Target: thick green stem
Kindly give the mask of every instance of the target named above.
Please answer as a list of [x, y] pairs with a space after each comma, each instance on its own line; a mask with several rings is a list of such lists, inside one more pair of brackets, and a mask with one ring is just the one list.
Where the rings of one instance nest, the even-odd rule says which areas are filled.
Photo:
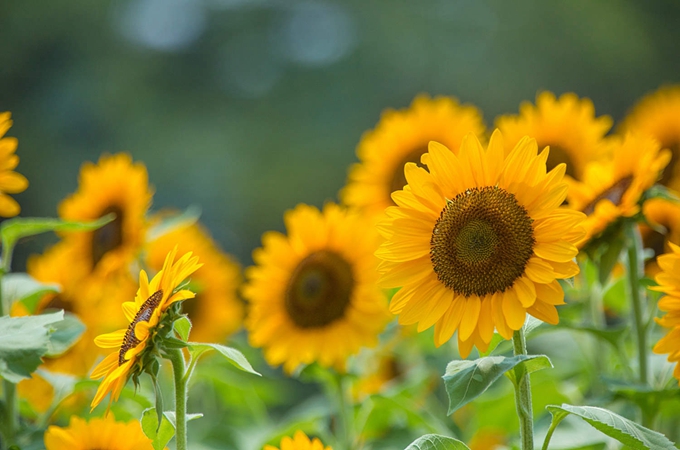
[[352, 443], [353, 439], [351, 431], [352, 423], [352, 414], [351, 405], [348, 401], [347, 396], [347, 392], [345, 380], [346, 376], [342, 374], [338, 374], [335, 376], [336, 382], [336, 395], [338, 404], [337, 407], [338, 411], [337, 416], [337, 438], [340, 445], [340, 450], [350, 450], [353, 448]]
[[[14, 440], [18, 424], [18, 412], [16, 392], [16, 385], [6, 380], [3, 380], [3, 387], [5, 403], [5, 411], [4, 418], [5, 422], [2, 427], [4, 434], [5, 445], [8, 447], [14, 444]], [[0, 316], [9, 315], [11, 305], [5, 304], [6, 300], [2, 294], [2, 279], [6, 273], [10, 272], [11, 262], [11, 250], [8, 254], [8, 249], [3, 249], [2, 256], [2, 263], [0, 269]]]
[[185, 378], [186, 367], [184, 357], [180, 349], [175, 349], [168, 354], [173, 367], [175, 394], [176, 433], [176, 450], [187, 450], [187, 420], [186, 416], [187, 390], [188, 379]]
[[641, 295], [640, 283], [640, 279], [644, 271], [644, 263], [641, 257], [642, 253], [642, 242], [637, 225], [633, 224], [628, 227], [628, 233], [631, 241], [628, 247], [628, 276], [630, 283], [630, 288], [632, 308], [637, 340], [639, 377], [640, 384], [648, 385], [648, 361], [647, 338], [647, 328], [645, 324], [643, 298]]
[[[515, 389], [515, 397], [516, 409], [520, 423], [520, 437], [522, 450], [534, 450], [533, 433], [533, 418], [530, 379], [529, 374], [525, 371], [524, 366], [520, 364], [515, 369], [516, 380]], [[526, 342], [523, 327], [519, 330], [514, 332], [513, 337], [513, 341], [514, 355], [527, 355]]]

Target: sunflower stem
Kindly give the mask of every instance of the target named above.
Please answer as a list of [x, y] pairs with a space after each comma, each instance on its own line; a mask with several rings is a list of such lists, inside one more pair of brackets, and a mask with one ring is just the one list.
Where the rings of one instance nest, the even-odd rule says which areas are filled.
[[[14, 439], [18, 423], [18, 414], [16, 390], [16, 385], [8, 380], [3, 380], [4, 401], [4, 408], [5, 410], [3, 415], [4, 423], [1, 429], [4, 435], [4, 444], [8, 447], [14, 444]], [[5, 274], [9, 273], [11, 269], [11, 249], [3, 248], [2, 255], [2, 260], [0, 266], [0, 316], [9, 315], [10, 313], [11, 305], [5, 304], [7, 299], [2, 296], [2, 282]]]
[[639, 364], [638, 364], [640, 384], [648, 385], [648, 362], [647, 339], [647, 328], [645, 323], [643, 303], [644, 298], [641, 296], [640, 279], [644, 271], [644, 265], [643, 258], [640, 257], [642, 253], [642, 242], [639, 230], [636, 224], [631, 224], [627, 229], [630, 241], [628, 248], [628, 278], [630, 282], [630, 290], [632, 307], [636, 333]]
[[[516, 409], [519, 419], [520, 427], [521, 450], [534, 450], [533, 427], [533, 418], [530, 379], [530, 377], [523, 365], [519, 364], [515, 368], [516, 381], [515, 386], [515, 397]], [[523, 327], [513, 333], [513, 345], [514, 355], [527, 355], [526, 341]]]
[[346, 381], [345, 383], [346, 376], [343, 374], [336, 374], [335, 378], [336, 382], [336, 395], [338, 402], [337, 427], [338, 431], [337, 435], [340, 446], [340, 450], [350, 450], [353, 448], [352, 441], [353, 440], [351, 431], [352, 421], [352, 414], [351, 405], [348, 401], [347, 396]]
[[185, 378], [186, 366], [183, 354], [180, 349], [174, 349], [168, 352], [168, 355], [173, 367], [175, 394], [176, 435], [176, 450], [187, 450], [187, 420], [186, 415], [187, 389], [188, 379]]

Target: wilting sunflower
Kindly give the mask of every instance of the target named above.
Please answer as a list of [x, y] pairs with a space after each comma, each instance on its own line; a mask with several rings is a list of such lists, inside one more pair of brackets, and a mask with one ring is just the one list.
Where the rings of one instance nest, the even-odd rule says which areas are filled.
[[251, 345], [264, 348], [264, 356], [271, 365], [282, 365], [289, 374], [299, 365], [315, 362], [343, 370], [348, 355], [356, 353], [362, 346], [373, 346], [389, 318], [384, 294], [376, 285], [377, 280], [375, 251], [377, 247], [377, 236], [370, 224], [369, 219], [354, 212], [345, 211], [335, 204], [327, 204], [321, 212], [312, 206], [300, 205], [285, 214], [285, 220], [288, 236], [273, 231], [263, 234], [263, 247], [254, 251], [253, 258], [257, 265], [246, 270], [248, 283], [242, 292], [251, 305], [246, 322]]
[[14, 199], [6, 194], [14, 194], [22, 192], [28, 187], [28, 180], [22, 175], [13, 171], [17, 166], [19, 162], [19, 158], [15, 153], [18, 142], [16, 138], [10, 137], [3, 137], [12, 125], [11, 112], [0, 113], [0, 216], [5, 217], [12, 217], [17, 215], [20, 211], [20, 206]]
[[281, 439], [280, 449], [276, 447], [268, 445], [264, 446], [263, 450], [332, 450], [331, 446], [324, 446], [322, 442], [317, 438], [310, 440], [304, 432], [299, 430], [294, 434], [293, 438], [286, 436]]
[[399, 322], [405, 325], [418, 323], [418, 332], [435, 326], [435, 344], [439, 346], [450, 339], [457, 329], [460, 354], [466, 358], [474, 344], [480, 350], [487, 349], [495, 328], [507, 340], [525, 323], [526, 313], [554, 325], [559, 321], [555, 305], [563, 304], [564, 293], [557, 280], [574, 276], [579, 270], [573, 259], [579, 251], [575, 245], [583, 236], [582, 213], [560, 207], [566, 196], [567, 186], [563, 181], [565, 165], [561, 164], [546, 174], [547, 149], [538, 154], [535, 140], [525, 137], [506, 157], [501, 133], [496, 129], [485, 151], [473, 134], [465, 137], [457, 156], [439, 143], [432, 142], [422, 160], [428, 171], [412, 163], [406, 165], [407, 187], [392, 194], [397, 206], [388, 208], [379, 229], [386, 239], [376, 254], [380, 259], [381, 283], [386, 287], [401, 287], [391, 301], [390, 310], [399, 316]]
[[650, 199], [643, 204], [643, 215], [652, 227], [645, 225], [641, 225], [641, 233], [644, 247], [654, 250], [654, 256], [650, 260], [646, 261], [645, 271], [648, 276], [653, 276], [660, 270], [656, 261], [657, 257], [664, 253], [670, 252], [669, 242], [680, 242], [680, 205], [674, 202], [662, 199]]
[[439, 97], [432, 99], [425, 95], [420, 95], [413, 100], [410, 108], [397, 111], [391, 109], [384, 111], [376, 128], [364, 134], [357, 148], [357, 155], [360, 161], [351, 168], [348, 178], [348, 183], [341, 193], [341, 200], [348, 205], [363, 208], [371, 212], [382, 212], [386, 207], [394, 205], [390, 196], [392, 192], [402, 189], [406, 182], [404, 175], [404, 165], [408, 162], [419, 163], [421, 155], [426, 152], [429, 141], [434, 140], [442, 143], [456, 153], [463, 137], [471, 132], [481, 137], [485, 130], [480, 111], [472, 105], [460, 105], [454, 97]]
[[613, 122], [609, 116], [595, 117], [595, 111], [592, 101], [586, 98], [582, 99], [572, 93], [565, 93], [557, 99], [552, 92], [540, 92], [536, 98], [536, 106], [524, 101], [520, 106], [520, 114], [500, 116], [496, 121], [496, 125], [503, 134], [506, 151], [510, 151], [525, 135], [536, 139], [538, 148], [550, 147], [550, 153], [547, 163], [547, 170], [551, 170], [560, 163], [566, 163], [566, 174], [578, 179], [582, 177], [586, 163], [594, 159], [605, 150], [602, 140], [611, 127]]
[[69, 426], [65, 428], [51, 425], [46, 432], [44, 438], [46, 450], [153, 450], [152, 442], [144, 433], [138, 421], [125, 422], [116, 422], [114, 416], [110, 414], [103, 418], [94, 418], [87, 421], [75, 416], [71, 417]]
[[130, 155], [121, 153], [114, 155], [103, 155], [97, 165], [87, 162], [81, 167], [78, 191], [67, 198], [59, 206], [58, 211], [61, 219], [80, 221], [92, 221], [110, 213], [115, 213], [116, 217], [113, 221], [94, 231], [67, 234], [66, 239], [78, 248], [79, 257], [89, 264], [93, 272], [104, 275], [126, 268], [135, 258], [142, 247], [147, 227], [145, 215], [150, 205], [153, 193], [149, 186], [146, 168], [142, 163], [133, 163]]
[[[650, 288], [667, 294], [658, 303], [659, 310], [668, 313], [661, 318], [654, 319], [662, 326], [670, 329], [666, 336], [660, 339], [653, 349], [655, 353], [663, 354], [668, 353], [668, 362], [678, 363], [680, 360], [680, 247], [672, 243], [669, 243], [671, 252], [660, 256], [657, 260], [661, 272], [657, 274], [655, 278], [659, 286]], [[680, 382], [680, 364], [676, 364], [674, 371], [674, 376]]]
[[92, 408], [96, 407], [107, 394], [111, 391], [111, 401], [116, 401], [130, 376], [141, 372], [144, 367], [140, 367], [142, 355], [149, 345], [163, 314], [173, 303], [195, 297], [194, 293], [186, 289], [179, 289], [183, 281], [201, 267], [197, 257], [188, 252], [175, 262], [176, 248], [167, 255], [161, 270], [149, 281], [145, 270], [140, 271], [140, 284], [134, 301], [123, 303], [123, 311], [129, 322], [128, 328], [98, 336], [94, 342], [101, 348], [118, 349], [100, 362], [91, 375], [92, 380], [104, 377], [91, 404]]
[[649, 135], [660, 141], [662, 148], [669, 148], [672, 152], [672, 157], [661, 178], [660, 183], [676, 190], [680, 190], [680, 164], [676, 164], [680, 159], [680, 86], [665, 86], [653, 93], [646, 96], [638, 102], [623, 122], [620, 131], [631, 131]]
[[658, 141], [648, 136], [628, 133], [623, 140], [617, 138], [612, 147], [611, 157], [603, 160], [590, 162], [587, 166], [581, 183], [577, 181], [570, 183], [568, 198], [570, 207], [585, 213], [588, 217], [585, 223], [588, 238], [595, 236], [620, 217], [631, 217], [640, 211], [639, 202], [642, 194], [654, 184], [671, 158], [670, 150], [661, 150]]

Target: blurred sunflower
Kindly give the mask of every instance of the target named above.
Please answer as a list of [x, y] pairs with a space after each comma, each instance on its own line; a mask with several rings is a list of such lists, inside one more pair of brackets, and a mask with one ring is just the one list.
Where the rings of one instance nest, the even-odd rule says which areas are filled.
[[310, 440], [304, 432], [297, 430], [292, 438], [286, 436], [281, 440], [280, 449], [269, 445], [264, 446], [263, 450], [332, 450], [331, 446], [324, 446], [322, 442], [317, 438]]
[[284, 364], [284, 370], [290, 373], [299, 365], [317, 362], [323, 366], [344, 370], [347, 356], [355, 353], [363, 346], [373, 346], [389, 318], [384, 294], [376, 285], [377, 280], [375, 251], [377, 247], [377, 236], [366, 217], [343, 209], [334, 204], [327, 204], [321, 213], [317, 208], [301, 204], [284, 215], [288, 236], [275, 232], [265, 233], [262, 238], [263, 246], [252, 253], [256, 265], [245, 270], [248, 281], [242, 292], [251, 305], [246, 322], [251, 345], [264, 348], [264, 356], [270, 365]]
[[620, 128], [622, 132], [631, 131], [649, 135], [660, 141], [662, 148], [669, 148], [672, 152], [672, 157], [661, 178], [659, 183], [680, 191], [680, 164], [677, 164], [680, 159], [680, 86], [676, 86], [665, 86], [641, 99], [624, 120]]
[[526, 313], [554, 325], [559, 319], [555, 305], [563, 304], [564, 293], [557, 279], [575, 276], [579, 270], [573, 259], [579, 251], [575, 245], [583, 236], [582, 213], [560, 207], [566, 195], [567, 186], [563, 181], [565, 165], [561, 164], [546, 174], [547, 148], [538, 155], [536, 141], [526, 137], [506, 157], [501, 132], [497, 130], [492, 135], [486, 152], [473, 134], [466, 136], [457, 155], [438, 143], [432, 141], [422, 160], [430, 172], [412, 163], [406, 165], [407, 187], [392, 194], [397, 206], [388, 208], [379, 229], [386, 239], [376, 254], [380, 259], [381, 284], [386, 287], [402, 287], [392, 298], [390, 309], [404, 325], [418, 323], [418, 332], [435, 326], [435, 345], [440, 346], [458, 330], [458, 344], [461, 355], [466, 358], [474, 344], [481, 351], [487, 349], [495, 328], [507, 340], [524, 324]]
[[566, 174], [579, 179], [583, 176], [585, 165], [604, 151], [602, 140], [611, 127], [613, 122], [609, 116], [595, 117], [595, 111], [592, 101], [586, 98], [581, 99], [573, 93], [565, 93], [557, 99], [552, 92], [541, 92], [536, 97], [536, 106], [524, 101], [520, 106], [520, 115], [505, 115], [497, 118], [496, 125], [503, 134], [506, 151], [510, 152], [525, 135], [536, 139], [539, 150], [549, 145], [550, 153], [547, 163], [547, 171], [551, 170], [561, 162], [567, 165]]
[[507, 448], [505, 444], [507, 443], [507, 433], [500, 429], [488, 428], [483, 428], [478, 430], [471, 439], [469, 444], [470, 450], [498, 450]]
[[148, 184], [148, 176], [145, 166], [141, 163], [133, 163], [130, 155], [122, 153], [114, 155], [103, 155], [99, 160], [98, 164], [86, 163], [81, 167], [78, 191], [62, 201], [58, 208], [59, 215], [62, 219], [78, 221], [92, 221], [110, 213], [115, 213], [116, 217], [113, 221], [94, 231], [67, 234], [66, 239], [78, 249], [80, 259], [88, 262], [92, 272], [104, 275], [126, 268], [136, 257], [142, 247], [147, 227], [145, 215], [150, 205], [153, 193]]
[[392, 382], [402, 375], [404, 371], [395, 355], [388, 351], [384, 351], [372, 356], [366, 365], [368, 370], [358, 378], [352, 388], [352, 396], [356, 402], [362, 402], [369, 396], [380, 392], [391, 382]]
[[349, 173], [347, 186], [341, 191], [341, 199], [346, 205], [363, 208], [370, 212], [382, 213], [385, 208], [394, 204], [390, 196], [392, 192], [402, 189], [406, 182], [404, 175], [404, 165], [408, 162], [419, 163], [421, 155], [426, 152], [429, 141], [434, 140], [444, 144], [452, 151], [456, 153], [463, 137], [471, 132], [481, 137], [486, 129], [480, 111], [472, 105], [460, 105], [457, 99], [449, 97], [439, 97], [432, 99], [425, 95], [420, 95], [414, 99], [410, 107], [399, 111], [391, 110], [384, 111], [375, 129], [364, 133], [356, 151], [360, 162], [353, 165]]
[[[157, 270], [162, 266], [164, 258], [176, 245], [180, 254], [191, 249], [204, 265], [193, 274], [190, 287], [197, 294], [194, 300], [183, 305], [183, 312], [188, 315], [192, 323], [191, 340], [198, 342], [222, 342], [241, 327], [244, 315], [244, 304], [236, 294], [241, 282], [240, 267], [231, 257], [219, 250], [206, 229], [196, 223], [176, 229], [157, 238], [150, 242], [147, 247], [146, 260], [149, 267]], [[155, 218], [168, 215], [165, 212]]]
[[12, 217], [17, 215], [20, 211], [20, 206], [14, 199], [6, 194], [14, 194], [22, 192], [28, 187], [28, 180], [22, 175], [13, 171], [17, 166], [19, 162], [19, 158], [15, 153], [18, 143], [18, 139], [11, 137], [3, 137], [12, 125], [11, 112], [0, 113], [0, 216], [5, 217]]
[[[655, 278], [659, 286], [649, 288], [667, 294], [659, 300], [658, 308], [667, 314], [661, 318], [654, 319], [662, 326], [671, 329], [665, 336], [660, 339], [653, 349], [655, 353], [662, 354], [669, 353], [668, 361], [675, 363], [680, 362], [680, 247], [672, 243], [668, 243], [672, 252], [660, 256], [657, 260], [659, 266], [661, 270]], [[680, 364], [676, 364], [673, 374], [680, 384]]]
[[680, 242], [680, 204], [662, 199], [650, 199], [643, 204], [643, 215], [652, 227], [645, 225], [641, 225], [641, 234], [644, 247], [654, 250], [654, 256], [646, 262], [645, 271], [648, 276], [653, 276], [660, 270], [656, 261], [659, 256], [664, 253], [670, 252], [669, 242]]
[[99, 336], [94, 341], [101, 348], [113, 348], [117, 349], [97, 365], [91, 375], [92, 380], [104, 377], [91, 404], [93, 410], [110, 391], [112, 401], [116, 401], [129, 377], [142, 371], [141, 363], [143, 354], [149, 345], [163, 313], [174, 303], [194, 297], [194, 293], [186, 289], [178, 289], [183, 281], [201, 267], [197, 257], [188, 252], [175, 262], [176, 248], [167, 255], [161, 270], [149, 281], [145, 270], [140, 271], [140, 284], [134, 301], [122, 303], [123, 312], [130, 323], [127, 328]]
[[44, 436], [44, 443], [47, 450], [149, 450], [153, 450], [152, 442], [144, 433], [138, 421], [125, 422], [116, 422], [114, 417], [110, 414], [103, 418], [94, 418], [87, 421], [75, 416], [71, 417], [69, 426], [65, 428], [54, 426], [49, 427]]
[[586, 167], [582, 182], [575, 181], [570, 184], [568, 198], [570, 208], [584, 212], [588, 217], [585, 223], [587, 238], [583, 242], [601, 232], [619, 217], [630, 217], [640, 212], [639, 202], [643, 193], [657, 181], [662, 171], [671, 158], [670, 150], [660, 150], [658, 141], [647, 136], [628, 133], [623, 140], [617, 139], [613, 144], [611, 157], [600, 161], [592, 161]]

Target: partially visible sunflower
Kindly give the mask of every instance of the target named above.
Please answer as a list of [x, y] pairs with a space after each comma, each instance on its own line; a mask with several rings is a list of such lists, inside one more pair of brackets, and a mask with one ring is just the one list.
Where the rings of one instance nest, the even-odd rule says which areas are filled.
[[475, 433], [469, 443], [470, 450], [490, 450], [503, 449], [508, 448], [504, 445], [507, 443], [507, 433], [500, 429], [488, 428], [482, 428]]
[[28, 180], [22, 175], [13, 171], [17, 166], [19, 162], [19, 158], [15, 153], [18, 143], [18, 139], [11, 137], [3, 137], [12, 125], [11, 112], [0, 113], [0, 216], [5, 217], [12, 217], [17, 215], [20, 211], [20, 206], [14, 199], [6, 194], [14, 194], [22, 192], [28, 187]]
[[110, 414], [103, 418], [94, 418], [87, 421], [76, 416], [72, 416], [68, 427], [64, 428], [52, 425], [47, 430], [44, 436], [44, 443], [47, 450], [153, 450], [152, 442], [144, 433], [138, 421], [122, 422], [116, 422], [114, 416]]
[[651, 248], [654, 252], [654, 256], [646, 262], [645, 270], [648, 276], [653, 276], [660, 270], [656, 261], [659, 255], [670, 252], [669, 242], [680, 242], [680, 205], [670, 201], [656, 198], [646, 201], [643, 205], [643, 214], [647, 221], [657, 229], [644, 225], [641, 226], [641, 234], [643, 242], [645, 248]]
[[680, 385], [680, 247], [672, 243], [668, 243], [672, 252], [660, 256], [657, 261], [661, 271], [655, 278], [659, 286], [650, 288], [667, 294], [658, 301], [658, 308], [667, 314], [664, 317], [654, 319], [662, 326], [671, 329], [654, 347], [653, 352], [660, 354], [668, 354], [668, 362], [677, 363], [673, 373]]
[[583, 176], [586, 163], [597, 158], [600, 153], [604, 152], [603, 139], [613, 124], [612, 119], [608, 116], [595, 117], [595, 111], [592, 101], [586, 98], [581, 99], [573, 93], [565, 93], [557, 99], [553, 93], [545, 91], [536, 95], [536, 106], [524, 101], [520, 106], [520, 115], [504, 115], [496, 119], [496, 125], [503, 134], [506, 151], [510, 152], [525, 135], [536, 139], [539, 150], [549, 145], [550, 151], [546, 169], [551, 170], [561, 162], [567, 165], [566, 174], [579, 179]]
[[286, 436], [281, 440], [280, 449], [276, 447], [268, 445], [264, 446], [263, 450], [332, 450], [331, 446], [324, 446], [322, 442], [317, 438], [310, 440], [304, 432], [297, 430], [292, 438]]
[[628, 133], [623, 140], [616, 140], [612, 148], [611, 156], [605, 160], [591, 162], [587, 165], [582, 182], [575, 181], [570, 184], [568, 198], [570, 208], [584, 212], [588, 217], [585, 224], [588, 239], [599, 234], [619, 217], [631, 217], [640, 211], [639, 202], [643, 193], [657, 181], [671, 157], [670, 150], [661, 150], [658, 141], [648, 136]]
[[114, 155], [103, 155], [97, 165], [87, 162], [81, 167], [78, 191], [61, 202], [58, 209], [59, 215], [62, 219], [78, 221], [92, 221], [110, 213], [115, 213], [116, 217], [113, 221], [92, 232], [70, 233], [64, 237], [78, 249], [79, 257], [89, 264], [92, 272], [104, 275], [126, 269], [142, 248], [147, 227], [145, 215], [150, 205], [153, 193], [149, 186], [146, 167], [141, 163], [133, 163], [130, 155], [122, 153]]
[[426, 152], [429, 141], [435, 140], [444, 144], [453, 152], [457, 151], [463, 137], [471, 132], [482, 138], [485, 128], [480, 111], [474, 106], [466, 104], [462, 106], [455, 97], [439, 97], [432, 99], [425, 95], [420, 95], [415, 98], [409, 108], [396, 111], [391, 109], [384, 111], [379, 122], [373, 130], [364, 133], [356, 150], [360, 163], [353, 165], [349, 173], [347, 185], [341, 192], [341, 198], [344, 204], [365, 209], [370, 212], [382, 213], [385, 208], [394, 204], [390, 196], [392, 192], [402, 189], [406, 182], [404, 175], [404, 165], [408, 162], [419, 163], [421, 155]]
[[91, 375], [92, 380], [104, 377], [91, 404], [92, 408], [96, 407], [107, 394], [111, 391], [111, 401], [116, 401], [129, 377], [142, 371], [141, 363], [143, 354], [154, 335], [156, 327], [159, 323], [164, 312], [176, 302], [192, 298], [196, 295], [189, 290], [180, 288], [183, 281], [201, 267], [197, 257], [188, 252], [175, 262], [176, 248], [167, 255], [161, 270], [149, 281], [145, 270], [140, 271], [140, 284], [134, 301], [122, 303], [123, 312], [130, 323], [127, 328], [99, 336], [94, 341], [101, 348], [117, 349], [97, 365]]
[[492, 134], [487, 150], [483, 149], [477, 138], [471, 134], [465, 137], [457, 156], [439, 143], [432, 142], [422, 160], [430, 172], [412, 163], [406, 165], [407, 186], [392, 195], [398, 206], [388, 208], [379, 229], [386, 239], [376, 254], [382, 261], [380, 265], [382, 286], [402, 288], [392, 298], [390, 309], [404, 325], [418, 323], [418, 332], [435, 326], [434, 343], [439, 347], [457, 331], [460, 356], [467, 357], [473, 345], [482, 351], [488, 348], [495, 329], [507, 340], [524, 324], [527, 313], [550, 324], [560, 321], [555, 306], [563, 303], [564, 293], [557, 279], [573, 277], [579, 270], [573, 259], [579, 251], [575, 245], [583, 236], [583, 213], [560, 207], [566, 196], [567, 186], [563, 181], [565, 165], [561, 164], [546, 174], [547, 149], [538, 154], [536, 141], [525, 137], [506, 157], [501, 133], [497, 130]]
[[377, 354], [371, 358], [367, 365], [367, 370], [356, 381], [352, 389], [352, 394], [356, 402], [362, 402], [369, 396], [381, 392], [385, 387], [403, 374], [403, 369], [395, 355], [388, 351], [384, 351]]
[[355, 353], [363, 346], [374, 346], [380, 333], [389, 319], [385, 296], [377, 284], [377, 260], [374, 255], [377, 245], [377, 237], [368, 218], [355, 212], [346, 211], [334, 204], [327, 204], [321, 213], [317, 208], [301, 204], [284, 215], [288, 236], [275, 232], [265, 233], [262, 238], [263, 246], [252, 253], [256, 265], [245, 270], [248, 281], [242, 292], [251, 303], [246, 323], [251, 345], [264, 348], [264, 356], [270, 365], [284, 365], [284, 370], [290, 373], [299, 365], [317, 362], [323, 366], [344, 370], [347, 357]]
[[660, 141], [662, 148], [669, 148], [672, 152], [672, 157], [661, 178], [660, 183], [676, 190], [680, 191], [680, 148], [680, 85], [663, 86], [656, 91], [644, 97], [634, 106], [632, 110], [624, 120], [620, 128], [621, 132], [630, 131], [649, 135]]

